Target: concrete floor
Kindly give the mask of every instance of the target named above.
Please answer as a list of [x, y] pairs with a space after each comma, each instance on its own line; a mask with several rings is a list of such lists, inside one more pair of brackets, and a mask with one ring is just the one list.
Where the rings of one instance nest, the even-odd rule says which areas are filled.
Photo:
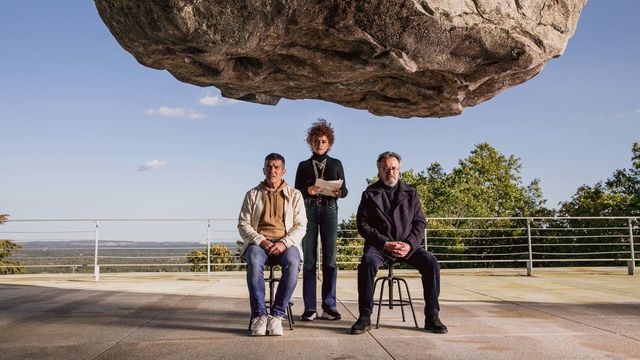
[[[359, 336], [349, 335], [349, 329], [357, 316], [356, 272], [346, 271], [339, 274], [338, 286], [339, 310], [344, 318], [340, 321], [296, 322], [293, 332], [286, 328], [284, 337], [250, 337], [247, 329], [249, 315], [246, 285], [243, 272], [215, 273], [210, 280], [206, 275], [161, 273], [151, 274], [103, 274], [99, 283], [86, 275], [38, 275], [0, 276], [0, 359], [300, 359], [634, 359], [640, 359], [640, 277], [626, 275], [626, 268], [566, 268], [536, 270], [533, 277], [524, 276], [524, 270], [447, 270], [442, 272], [441, 317], [450, 330], [447, 335], [436, 335], [414, 327], [412, 318], [403, 324], [399, 309], [382, 309], [381, 327]], [[421, 284], [416, 271], [396, 271], [396, 275], [401, 275], [408, 280], [415, 301], [419, 325], [423, 327]], [[293, 298], [296, 320], [303, 311], [300, 282]]]

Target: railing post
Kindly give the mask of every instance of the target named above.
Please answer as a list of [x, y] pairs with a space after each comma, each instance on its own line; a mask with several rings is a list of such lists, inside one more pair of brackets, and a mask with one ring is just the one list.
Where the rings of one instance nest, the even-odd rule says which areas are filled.
[[209, 219], [207, 222], [207, 271], [208, 277], [210, 280], [211, 276], [211, 257], [210, 259], [211, 253], [211, 224]]
[[424, 239], [424, 248], [427, 252], [428, 251], [427, 234], [428, 229], [427, 228], [428, 224], [428, 220], [427, 218], [425, 222]]
[[631, 256], [629, 261], [628, 262], [628, 274], [631, 275], [635, 275], [635, 258], [634, 247], [633, 226], [633, 220], [630, 218], [628, 218], [629, 235], [630, 247], [630, 254]]
[[95, 281], [99, 281], [100, 275], [100, 269], [98, 263], [98, 259], [99, 237], [99, 221], [95, 219], [95, 240], [94, 261], [94, 277]]
[[527, 276], [532, 276], [533, 261], [532, 256], [532, 241], [531, 237], [530, 218], [527, 218], [527, 229], [528, 247], [528, 251], [529, 259], [527, 262]]

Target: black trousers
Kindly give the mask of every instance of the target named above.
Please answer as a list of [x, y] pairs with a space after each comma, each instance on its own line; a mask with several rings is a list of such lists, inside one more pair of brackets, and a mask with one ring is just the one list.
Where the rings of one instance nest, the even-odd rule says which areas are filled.
[[[430, 316], [437, 315], [440, 310], [438, 299], [440, 291], [440, 270], [439, 265], [435, 257], [423, 248], [419, 248], [407, 258], [400, 258], [395, 261], [406, 263], [419, 271], [422, 277], [423, 293], [425, 301], [424, 316]], [[371, 315], [373, 308], [373, 286], [376, 276], [378, 270], [382, 265], [394, 261], [376, 248], [371, 246], [367, 246], [358, 267], [358, 293], [359, 311], [361, 315]]]

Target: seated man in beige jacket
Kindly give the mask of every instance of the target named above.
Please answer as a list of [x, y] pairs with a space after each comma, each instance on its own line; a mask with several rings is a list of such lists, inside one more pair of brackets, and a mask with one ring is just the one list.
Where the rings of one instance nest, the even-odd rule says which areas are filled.
[[[242, 254], [247, 260], [247, 282], [249, 290], [251, 311], [254, 319], [251, 325], [252, 336], [268, 335], [283, 336], [282, 320], [293, 292], [296, 287], [302, 254], [301, 241], [305, 234], [307, 221], [302, 195], [300, 191], [288, 185], [283, 179], [285, 172], [285, 160], [280, 154], [272, 153], [265, 157], [264, 168], [265, 180], [246, 193], [239, 216], [238, 229], [244, 244]], [[265, 303], [264, 269], [266, 264], [282, 266], [282, 275], [278, 285], [274, 302], [268, 315]]]

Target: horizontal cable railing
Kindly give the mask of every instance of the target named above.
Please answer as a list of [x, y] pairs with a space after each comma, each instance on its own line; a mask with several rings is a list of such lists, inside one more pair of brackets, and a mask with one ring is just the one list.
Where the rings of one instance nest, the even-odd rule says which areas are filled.
[[[0, 227], [0, 238], [12, 241], [18, 247], [11, 250], [11, 256], [0, 260], [0, 274], [56, 272], [93, 273], [98, 279], [100, 272], [130, 272], [149, 271], [206, 272], [244, 270], [246, 265], [240, 255], [242, 243], [236, 229], [237, 219], [33, 219], [17, 220], [11, 219]], [[637, 217], [484, 217], [480, 218], [428, 218], [422, 246], [438, 258], [442, 268], [485, 267], [526, 267], [529, 276], [535, 266], [573, 266], [577, 263], [620, 266], [626, 264], [631, 275], [635, 272], [635, 263], [638, 253], [634, 246], [640, 233]], [[339, 229], [337, 244], [337, 264], [340, 269], [357, 269], [365, 243], [355, 229]]]

